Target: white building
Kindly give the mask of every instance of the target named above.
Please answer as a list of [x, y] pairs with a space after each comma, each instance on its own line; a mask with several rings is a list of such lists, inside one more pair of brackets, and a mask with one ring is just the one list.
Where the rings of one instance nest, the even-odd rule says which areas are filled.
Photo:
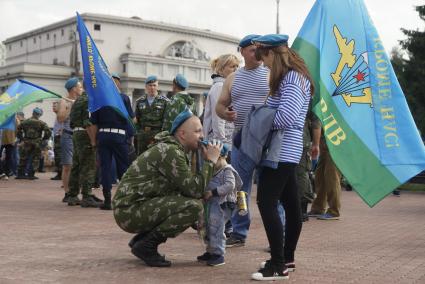
[[[196, 98], [211, 85], [209, 61], [222, 54], [229, 53], [237, 54], [238, 38], [205, 30], [143, 20], [136, 17], [128, 18], [87, 13], [81, 15], [86, 25], [110, 71], [120, 74], [123, 91], [134, 101], [144, 93], [144, 79], [150, 75], [157, 75], [159, 79], [160, 90], [165, 93], [171, 91], [173, 77], [178, 73], [184, 74], [188, 80], [190, 85], [188, 91]], [[40, 85], [62, 95], [67, 94], [63, 84], [71, 76], [83, 76], [81, 57], [78, 35], [76, 31], [76, 16], [62, 21], [9, 38], [3, 42], [7, 53], [5, 66], [0, 67], [0, 91], [3, 91], [18, 78], [22, 78]], [[54, 120], [54, 115], [51, 109], [51, 102], [40, 103], [45, 112], [43, 119], [51, 126]], [[30, 115], [31, 111], [37, 104], [33, 104], [24, 110], [26, 115]]]
[[4, 66], [6, 61], [6, 49], [5, 45], [3, 45], [0, 41], [0, 67]]

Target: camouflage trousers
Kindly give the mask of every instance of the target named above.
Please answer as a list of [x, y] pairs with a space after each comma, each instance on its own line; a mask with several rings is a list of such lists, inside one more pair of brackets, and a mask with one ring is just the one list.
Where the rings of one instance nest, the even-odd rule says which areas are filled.
[[40, 146], [41, 140], [39, 139], [34, 139], [32, 140], [25, 140], [23, 144], [19, 147], [19, 153], [20, 157], [18, 167], [18, 174], [23, 174], [25, 171], [27, 163], [29, 158], [32, 157], [32, 167], [33, 171], [38, 168], [41, 155], [41, 150]]
[[91, 188], [95, 181], [96, 169], [96, 153], [95, 148], [91, 147], [90, 140], [86, 131], [76, 131], [73, 135], [73, 155], [72, 166], [69, 181], [69, 194], [72, 196], [78, 196], [81, 187], [81, 194], [85, 197], [92, 194], [91, 192]]
[[300, 161], [296, 168], [297, 188], [298, 186], [300, 201], [302, 203], [310, 203], [313, 201], [314, 197], [312, 182], [310, 179], [309, 172], [312, 166], [309, 154], [310, 148], [304, 148]]
[[56, 135], [55, 137], [54, 135], [54, 157], [56, 170], [59, 174], [60, 173], [62, 172], [61, 155], [60, 139], [61, 137], [60, 135]]
[[201, 200], [180, 196], [155, 197], [147, 201], [138, 202], [127, 208], [114, 208], [114, 217], [119, 227], [125, 231], [131, 233], [136, 233], [155, 232], [165, 237], [175, 237], [184, 231], [198, 220], [203, 213], [203, 206]]
[[154, 142], [154, 139], [155, 135], [159, 133], [161, 131], [157, 130], [145, 131], [141, 130], [141, 131], [137, 133], [137, 156], [138, 156], [149, 148], [147, 147]]

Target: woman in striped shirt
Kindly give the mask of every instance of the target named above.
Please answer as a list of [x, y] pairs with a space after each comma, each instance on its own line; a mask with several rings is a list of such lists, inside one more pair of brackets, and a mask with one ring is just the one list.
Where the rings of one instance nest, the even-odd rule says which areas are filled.
[[[288, 271], [295, 270], [294, 254], [302, 226], [300, 206], [297, 187], [295, 169], [300, 160], [303, 149], [302, 139], [304, 123], [311, 95], [314, 93], [313, 82], [303, 59], [293, 50], [288, 47], [286, 35], [274, 34], [260, 37], [252, 40], [257, 46], [256, 53], [257, 59], [261, 59], [270, 70], [270, 92], [266, 101], [267, 105], [277, 108], [272, 129], [283, 129], [284, 133], [280, 148], [279, 162], [277, 168], [264, 167], [260, 172], [257, 196], [257, 201], [271, 250], [271, 259], [261, 264], [261, 269], [251, 277], [256, 280], [276, 280], [288, 278]], [[283, 239], [283, 227], [279, 217], [277, 208], [279, 200], [283, 205], [286, 214], [285, 243]]]

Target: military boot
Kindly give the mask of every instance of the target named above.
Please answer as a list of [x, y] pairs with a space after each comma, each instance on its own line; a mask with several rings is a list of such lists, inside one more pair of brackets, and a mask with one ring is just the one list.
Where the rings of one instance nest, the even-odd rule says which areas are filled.
[[101, 203], [96, 201], [93, 197], [89, 195], [82, 198], [80, 206], [84, 208], [92, 207], [96, 208], [100, 206], [101, 204]]
[[158, 252], [158, 248], [159, 244], [167, 242], [165, 241], [168, 239], [155, 232], [151, 232], [145, 236], [134, 244], [131, 250], [132, 254], [144, 261], [148, 266], [157, 267], [167, 267], [171, 266], [171, 262], [165, 259], [165, 256], [161, 256]]
[[98, 207], [102, 210], [112, 210], [111, 199], [111, 190], [107, 190], [103, 189], [104, 201], [105, 202]]
[[132, 248], [136, 242], [137, 242], [143, 238], [145, 235], [146, 237], [147, 232], [142, 232], [144, 233], [139, 233], [134, 236], [130, 241], [128, 244], [129, 247]]
[[31, 171], [28, 175], [27, 179], [32, 180], [34, 180], [39, 179], [39, 178], [35, 176], [35, 172], [33, 171]]
[[24, 172], [22, 170], [18, 170], [17, 175], [15, 178], [16, 179], [27, 179], [27, 177], [26, 177]]

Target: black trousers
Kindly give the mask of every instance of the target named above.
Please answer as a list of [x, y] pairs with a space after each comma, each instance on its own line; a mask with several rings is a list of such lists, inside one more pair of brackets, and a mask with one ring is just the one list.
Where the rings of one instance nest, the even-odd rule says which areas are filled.
[[[266, 167], [262, 168], [259, 177], [259, 183], [257, 193], [257, 203], [265, 229], [271, 250], [271, 263], [279, 267], [285, 263], [294, 262], [294, 255], [302, 226], [301, 211], [296, 180], [296, 176], [295, 171], [297, 164], [293, 163], [279, 163], [277, 169]], [[283, 247], [283, 226], [278, 213], [278, 201], [281, 201], [285, 211], [286, 224], [285, 225], [285, 244]]]

